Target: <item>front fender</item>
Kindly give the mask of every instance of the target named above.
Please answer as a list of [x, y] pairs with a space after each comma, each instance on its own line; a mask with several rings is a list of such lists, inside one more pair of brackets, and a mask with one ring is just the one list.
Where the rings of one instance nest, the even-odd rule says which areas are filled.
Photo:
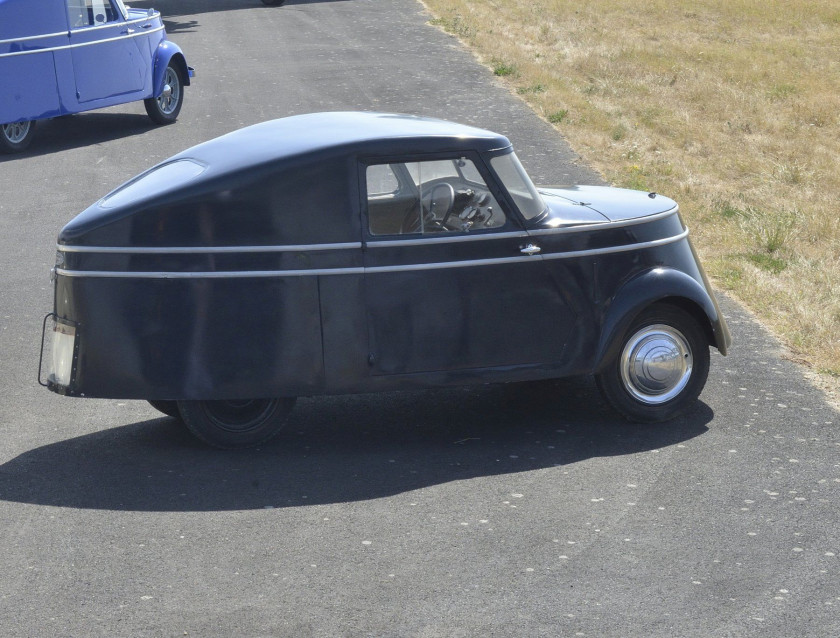
[[163, 90], [164, 78], [164, 73], [170, 62], [173, 62], [180, 74], [181, 80], [185, 86], [190, 86], [190, 70], [186, 63], [185, 57], [179, 46], [168, 40], [162, 40], [158, 46], [154, 54], [153, 75], [153, 97], [160, 96]]
[[706, 332], [710, 342], [725, 356], [731, 341], [729, 330], [715, 299], [706, 285], [705, 278], [701, 282], [682, 271], [666, 268], [654, 268], [637, 276], [622, 286], [608, 307], [599, 342], [596, 371], [600, 371], [617, 353], [621, 346], [621, 339], [633, 321], [646, 307], [658, 302], [672, 303], [691, 313], [700, 323]]

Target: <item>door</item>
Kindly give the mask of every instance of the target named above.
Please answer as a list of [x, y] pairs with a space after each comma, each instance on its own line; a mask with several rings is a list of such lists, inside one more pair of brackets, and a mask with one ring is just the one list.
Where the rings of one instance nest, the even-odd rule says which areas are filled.
[[417, 161], [394, 161], [367, 164], [363, 170], [367, 199], [365, 257], [365, 295], [368, 326], [370, 371], [374, 376], [554, 363], [561, 361], [574, 316], [538, 254], [530, 252], [528, 236], [501, 206], [489, 188], [477, 158], [462, 157]]
[[148, 42], [149, 36], [142, 26], [142, 22], [128, 22], [122, 8], [112, 0], [67, 0], [72, 60], [77, 96], [79, 103], [110, 99], [111, 104], [146, 97], [151, 87], [151, 56]]

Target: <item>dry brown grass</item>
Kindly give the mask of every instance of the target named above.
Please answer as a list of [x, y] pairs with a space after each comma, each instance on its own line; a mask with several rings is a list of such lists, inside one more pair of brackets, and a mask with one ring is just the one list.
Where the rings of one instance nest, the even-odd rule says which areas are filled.
[[833, 0], [600, 0], [425, 0], [435, 24], [460, 38], [540, 114], [555, 125], [585, 159], [615, 185], [658, 191], [677, 199], [714, 283], [739, 297], [801, 357], [840, 386], [840, 169], [840, 4]]

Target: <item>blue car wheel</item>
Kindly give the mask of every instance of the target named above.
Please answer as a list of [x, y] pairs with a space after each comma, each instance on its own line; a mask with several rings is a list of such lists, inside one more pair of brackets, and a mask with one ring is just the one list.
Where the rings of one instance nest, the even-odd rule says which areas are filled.
[[144, 104], [148, 115], [156, 124], [170, 124], [176, 121], [183, 103], [184, 85], [178, 69], [170, 62], [164, 74], [164, 85], [161, 95], [155, 98], [145, 99]]
[[26, 121], [7, 124], [0, 126], [0, 151], [7, 153], [13, 153], [25, 150], [30, 144], [34, 135], [35, 121]]

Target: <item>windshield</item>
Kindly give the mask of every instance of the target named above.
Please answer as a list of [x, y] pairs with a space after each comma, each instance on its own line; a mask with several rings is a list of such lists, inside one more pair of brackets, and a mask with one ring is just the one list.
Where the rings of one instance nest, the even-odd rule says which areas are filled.
[[521, 213], [526, 220], [531, 220], [544, 213], [547, 207], [514, 152], [491, 159], [491, 165]]

